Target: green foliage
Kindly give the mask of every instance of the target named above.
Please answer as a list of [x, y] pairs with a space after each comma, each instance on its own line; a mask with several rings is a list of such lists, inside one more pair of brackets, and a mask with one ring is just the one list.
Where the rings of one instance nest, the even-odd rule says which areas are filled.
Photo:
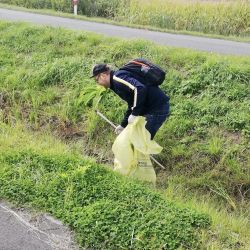
[[77, 63], [71, 63], [67, 61], [63, 60], [58, 60], [53, 63], [49, 64], [48, 64], [40, 70], [38, 72], [36, 76], [32, 76], [33, 80], [37, 85], [41, 86], [59, 84], [63, 84], [63, 80], [65, 82], [69, 82], [74, 76], [76, 72], [78, 72], [81, 67], [81, 65]]
[[212, 137], [214, 138], [210, 138], [212, 139], [207, 142], [209, 142], [208, 151], [210, 154], [215, 155], [215, 156], [220, 154], [222, 151], [222, 141], [221, 139], [217, 137]]
[[120, 1], [116, 0], [111, 0], [113, 1], [107, 0], [89, 0], [85, 1], [79, 1], [79, 12], [82, 14], [89, 16], [98, 16], [110, 18], [114, 18], [117, 14], [118, 9], [120, 6]]
[[31, 150], [15, 151], [11, 149], [7, 152], [1, 151], [0, 164], [0, 197], [9, 199], [22, 204], [30, 204], [53, 214], [67, 223], [74, 229], [81, 246], [93, 249], [114, 249], [125, 248], [148, 249], [156, 248], [173, 249], [180, 247], [198, 249], [199, 245], [198, 237], [200, 228], [206, 228], [211, 224], [208, 216], [185, 208], [181, 208], [172, 203], [165, 200], [156, 192], [143, 185], [127, 179], [89, 161], [76, 156], [36, 153]]
[[105, 90], [104, 88], [92, 86], [88, 86], [81, 92], [77, 101], [78, 106], [79, 105], [84, 104], [82, 105], [87, 106], [91, 104], [95, 107], [97, 107], [99, 103], [103, 97]]
[[1, 0], [2, 3], [14, 4], [16, 5], [23, 6], [29, 8], [34, 8], [38, 9], [41, 8], [45, 8], [49, 9], [52, 8], [59, 11], [65, 11], [69, 12], [71, 9], [71, 2], [67, 0], [10, 0], [12, 1], [6, 0]]
[[[156, 139], [164, 148], [160, 160], [169, 170], [162, 181], [166, 181], [173, 177], [179, 185], [178, 178], [183, 177], [181, 184], [195, 190], [210, 192], [216, 185], [222, 188], [232, 199], [249, 199], [249, 187], [250, 179], [248, 167], [250, 162], [249, 156], [250, 114], [249, 94], [250, 70], [249, 58], [225, 57], [204, 54], [178, 49], [171, 49], [167, 47], [160, 47], [144, 41], [123, 41], [116, 39], [107, 39], [93, 34], [72, 32], [60, 29], [32, 27], [25, 24], [20, 24], [0, 22], [0, 39], [0, 119], [6, 123], [15, 124], [20, 121], [35, 130], [45, 129], [66, 138], [72, 138], [83, 134], [87, 145], [84, 150], [110, 162], [112, 158], [110, 151], [114, 138], [113, 132], [109, 126], [94, 113], [96, 107], [117, 125], [122, 120], [126, 105], [116, 96], [112, 92], [97, 88], [93, 80], [89, 78], [92, 66], [97, 62], [104, 62], [121, 65], [132, 58], [142, 56], [156, 62], [169, 72], [165, 81], [160, 87], [171, 97], [171, 114], [158, 133]], [[229, 199], [223, 199], [229, 203]]]
[[[172, 212], [176, 209], [176, 214], [185, 207], [191, 207], [203, 214], [209, 214], [212, 218], [212, 224], [209, 230], [203, 229], [201, 234], [199, 249], [248, 249], [249, 235], [250, 230], [246, 214], [240, 210], [233, 213], [228, 213], [221, 199], [236, 205], [238, 204], [228, 196], [222, 186], [216, 185], [211, 186], [212, 190], [208, 195], [202, 198], [198, 191], [195, 196], [190, 190], [182, 189], [182, 185], [185, 181], [184, 175], [180, 181], [180, 185], [170, 177], [166, 194], [167, 203], [161, 204], [162, 199], [158, 202], [152, 198], [152, 193], [147, 187], [136, 184], [132, 181], [119, 179], [117, 175], [108, 175], [107, 182], [103, 181], [100, 183], [109, 189], [103, 193], [108, 199], [103, 198], [103, 195], [95, 195], [96, 199], [91, 199], [85, 207], [79, 206], [72, 208], [75, 203], [74, 188], [79, 182], [79, 188], [80, 198], [85, 197], [80, 186], [85, 183], [82, 180], [87, 167], [97, 166], [94, 162], [83, 158], [78, 154], [82, 152], [82, 145], [75, 151], [76, 143], [69, 145], [44, 132], [39, 131], [35, 133], [24, 129], [24, 126], [18, 123], [13, 127], [0, 122], [0, 186], [3, 182], [7, 185], [1, 186], [4, 196], [23, 204], [35, 206], [45, 211], [49, 211], [71, 225], [72, 229], [77, 233], [79, 242], [89, 242], [89, 238], [94, 237], [93, 243], [98, 244], [96, 239], [106, 238], [108, 234], [110, 239], [127, 236], [127, 231], [123, 232], [123, 227], [129, 226], [133, 221], [141, 229], [140, 234], [135, 233], [139, 231], [132, 225], [128, 242], [123, 243], [132, 248], [143, 248], [140, 241], [145, 234], [150, 235], [155, 234], [155, 238], [148, 239], [147, 243], [151, 249], [158, 245], [158, 235], [162, 238], [168, 237], [164, 233], [169, 226], [163, 228], [165, 218], [171, 221], [171, 231], [174, 231], [177, 221], [183, 217], [177, 219], [174, 224], [171, 220], [175, 218]], [[113, 200], [109, 197], [124, 187], [123, 183], [129, 186], [122, 194], [126, 195], [126, 190], [132, 189], [128, 198], [132, 195], [139, 185], [143, 190], [129, 203], [122, 200]], [[134, 220], [134, 216], [137, 212], [135, 205], [141, 210], [145, 211], [143, 207], [143, 196], [148, 197], [146, 204], [151, 208], [156, 208], [147, 217], [147, 222], [143, 220], [147, 213], [140, 213], [140, 221], [152, 227], [146, 227], [138, 220]], [[238, 153], [239, 148], [237, 144], [224, 158], [225, 164], [228, 160], [235, 171], [242, 170], [232, 160]], [[90, 181], [91, 197], [96, 190], [93, 185], [98, 186], [103, 177], [108, 172], [104, 172], [101, 179], [89, 177], [95, 181]], [[171, 212], [161, 213], [162, 206], [172, 208]], [[187, 228], [186, 220], [180, 223], [185, 226], [180, 227], [183, 233]], [[214, 194], [220, 196], [219, 204], [212, 199]], [[116, 178], [114, 187], [109, 185], [110, 177], [114, 181], [112, 176]], [[188, 151], [182, 139], [182, 150]], [[186, 138], [185, 143], [191, 142], [193, 138]], [[126, 210], [132, 203], [133, 209], [128, 211]], [[174, 239], [173, 244], [168, 243], [171, 247], [177, 243]], [[198, 234], [198, 229], [194, 228], [194, 234]], [[86, 230], [88, 238], [82, 236]], [[179, 152], [178, 157], [182, 157], [183, 162], [183, 154]], [[191, 216], [197, 217], [193, 210]], [[126, 215], [130, 216], [133, 220], [128, 220]], [[159, 193], [153, 192], [159, 198]], [[186, 249], [184, 246], [177, 249]], [[73, 175], [75, 182], [72, 184]], [[196, 225], [199, 223], [196, 217]], [[91, 225], [87, 228], [83, 225]], [[105, 240], [105, 244], [111, 244]], [[167, 216], [171, 214], [171, 219]], [[189, 239], [191, 234], [188, 232]], [[124, 213], [123, 217], [120, 211]]]

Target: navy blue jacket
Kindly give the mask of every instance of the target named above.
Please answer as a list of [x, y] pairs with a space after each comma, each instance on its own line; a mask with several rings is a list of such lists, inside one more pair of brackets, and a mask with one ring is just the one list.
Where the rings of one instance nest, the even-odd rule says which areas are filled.
[[147, 86], [143, 84], [134, 78], [132, 76], [129, 72], [122, 70], [117, 70], [119, 71], [112, 72], [111, 70], [110, 89], [113, 91], [125, 101], [128, 103], [128, 108], [126, 112], [123, 120], [121, 123], [121, 127], [126, 127], [128, 123], [128, 118], [130, 114], [137, 116], [142, 116], [158, 110], [162, 107], [169, 103], [169, 97], [165, 95], [163, 91], [157, 86]]

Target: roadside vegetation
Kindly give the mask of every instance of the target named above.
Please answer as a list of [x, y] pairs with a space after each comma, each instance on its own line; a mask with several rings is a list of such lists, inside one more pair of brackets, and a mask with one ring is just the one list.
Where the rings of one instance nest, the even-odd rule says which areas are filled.
[[[0, 128], [0, 139], [1, 143], [0, 154], [0, 197], [13, 201], [20, 205], [29, 205], [52, 214], [70, 226], [74, 230], [77, 240], [83, 248], [94, 249], [175, 249], [179, 248], [186, 249], [199, 249], [200, 243], [201, 229], [207, 228], [210, 224], [210, 220], [208, 216], [183, 207], [182, 208], [162, 198], [161, 195], [145, 186], [129, 180], [116, 174], [111, 170], [71, 152], [67, 152], [66, 147], [45, 135], [40, 142], [29, 134], [22, 133], [20, 125], [17, 136], [16, 131], [1, 123]], [[43, 144], [37, 148], [36, 143]], [[32, 143], [22, 136], [31, 139]], [[45, 143], [47, 139], [51, 139], [49, 143]], [[51, 142], [55, 142], [59, 149]]]
[[140, 184], [111, 172], [108, 165], [97, 164], [93, 159], [81, 155], [81, 145], [66, 144], [54, 136], [48, 131], [30, 131], [22, 124], [16, 121], [15, 126], [0, 122], [0, 199], [8, 199], [19, 206], [31, 207], [41, 211], [48, 212], [61, 220], [72, 229], [79, 244], [90, 249], [121, 249], [125, 247], [133, 249], [153, 249], [164, 246], [168, 249], [198, 249], [247, 249], [249, 233], [249, 220], [243, 215], [229, 214], [225, 209], [219, 208], [208, 198], [203, 200], [199, 198], [183, 196], [172, 186], [161, 192], [152, 189], [144, 184]]
[[[178, 222], [168, 225], [157, 224], [168, 216], [164, 211], [169, 207], [156, 192], [119, 176], [93, 162], [80, 157], [79, 153], [95, 157], [97, 162], [112, 165], [113, 157], [110, 149], [115, 138], [111, 128], [94, 113], [96, 107], [111, 120], [118, 124], [127, 106], [111, 92], [97, 88], [89, 76], [93, 63], [104, 62], [120, 65], [135, 57], [145, 57], [162, 66], [168, 73], [162, 88], [171, 98], [171, 116], [156, 136], [156, 141], [165, 148], [158, 158], [166, 167], [165, 172], [157, 168], [158, 180], [158, 192], [174, 203], [173, 217], [179, 210], [182, 217], [183, 206], [191, 207], [199, 212], [191, 225], [189, 220], [193, 215], [184, 216], [186, 226], [180, 233], [180, 240], [174, 241], [170, 236], [168, 247], [174, 249], [185, 241], [184, 249], [199, 244], [209, 249], [246, 249], [249, 244], [250, 152], [249, 144], [250, 130], [250, 105], [249, 101], [250, 61], [249, 57], [228, 57], [158, 46], [145, 41], [126, 41], [113, 38], [105, 38], [98, 35], [61, 29], [35, 27], [20, 23], [0, 22], [0, 117], [1, 121], [0, 166], [0, 195], [23, 204], [29, 204], [50, 212], [67, 222], [80, 233], [89, 235], [88, 239], [78, 239], [82, 245], [100, 249], [103, 244], [112, 244], [108, 241], [122, 229], [120, 227], [114, 228], [114, 234], [95, 237], [115, 223], [117, 214], [121, 209], [127, 217], [117, 219], [122, 226], [131, 215], [138, 219], [139, 213], [130, 214], [133, 203], [127, 202], [125, 207], [121, 207], [119, 194], [128, 195], [127, 199], [138, 200], [138, 210], [141, 203], [144, 210], [150, 209], [153, 217], [147, 220], [155, 224], [158, 231], [142, 231], [136, 235], [137, 224], [129, 224], [120, 239], [126, 243], [129, 237], [131, 246], [143, 247], [163, 243], [153, 240], [164, 237], [162, 227], [171, 227], [174, 231]], [[196, 234], [190, 226], [209, 225], [209, 218], [202, 213], [208, 214], [212, 220], [211, 231], [204, 230], [201, 237]], [[49, 133], [50, 137], [36, 141], [37, 133]], [[138, 199], [144, 191], [156, 202], [150, 200]], [[103, 217], [99, 227], [92, 223], [99, 217]], [[137, 240], [145, 237], [150, 234], [150, 242]], [[115, 185], [117, 194], [107, 192], [113, 190]], [[79, 199], [71, 195], [80, 193]], [[104, 195], [99, 189], [99, 185], [105, 191]], [[162, 210], [156, 211], [155, 203]], [[176, 203], [180, 204], [180, 210], [176, 209]], [[129, 194], [138, 189], [140, 193]], [[95, 245], [89, 245], [96, 238]], [[108, 208], [101, 214], [104, 207]]]
[[[129, 25], [140, 25], [144, 27], [152, 27], [168, 31], [178, 31], [197, 32], [207, 34], [214, 34], [226, 36], [246, 37], [250, 37], [250, 4], [248, 0], [226, 1], [212, 1], [179, 0], [175, 1], [165, 0], [148, 1], [142, 0], [135, 0], [131, 1], [123, 0], [97, 0], [93, 1], [87, 0], [79, 1], [78, 7], [80, 15], [84, 15], [90, 17], [100, 17]], [[55, 1], [57, 0], [0, 0], [0, 3], [12, 4], [28, 8], [41, 9], [51, 9], [68, 13], [72, 13], [72, 8], [71, 1], [67, 0]]]

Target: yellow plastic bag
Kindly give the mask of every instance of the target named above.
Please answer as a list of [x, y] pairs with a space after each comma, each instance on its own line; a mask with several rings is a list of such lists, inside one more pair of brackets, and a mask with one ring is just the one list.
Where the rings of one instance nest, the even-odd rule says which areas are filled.
[[156, 180], [156, 176], [149, 154], [156, 154], [161, 153], [162, 147], [158, 145], [155, 141], [151, 140], [150, 134], [145, 127], [146, 121], [144, 117], [137, 117], [135, 121], [127, 126], [118, 136], [115, 141], [112, 147], [113, 152], [115, 157], [114, 162], [114, 170], [122, 174], [123, 175], [149, 182], [155, 184]]

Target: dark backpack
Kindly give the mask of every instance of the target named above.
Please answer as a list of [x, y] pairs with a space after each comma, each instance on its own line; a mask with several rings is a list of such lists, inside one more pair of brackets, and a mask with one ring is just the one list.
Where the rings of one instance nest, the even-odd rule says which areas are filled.
[[130, 61], [119, 69], [120, 70], [124, 70], [130, 72], [132, 76], [143, 84], [147, 85], [148, 86], [157, 86], [162, 84], [165, 79], [166, 72], [164, 71], [158, 66], [142, 58], [138, 58], [131, 61]]

